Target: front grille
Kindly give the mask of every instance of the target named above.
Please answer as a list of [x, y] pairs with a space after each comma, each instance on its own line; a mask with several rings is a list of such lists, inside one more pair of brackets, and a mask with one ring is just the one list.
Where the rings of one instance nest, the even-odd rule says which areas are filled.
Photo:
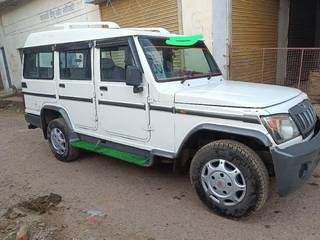
[[317, 121], [317, 116], [315, 111], [312, 105], [309, 100], [304, 100], [304, 101], [295, 106], [288, 111], [295, 122], [303, 137], [307, 137], [314, 129]]

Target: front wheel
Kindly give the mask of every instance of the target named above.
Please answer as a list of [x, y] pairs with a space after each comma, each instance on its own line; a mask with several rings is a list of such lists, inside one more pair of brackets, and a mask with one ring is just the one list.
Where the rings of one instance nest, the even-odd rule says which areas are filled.
[[200, 199], [212, 210], [222, 216], [238, 218], [247, 216], [260, 209], [265, 203], [268, 197], [269, 185], [269, 178], [267, 170], [264, 164], [258, 155], [250, 148], [238, 142], [230, 140], [220, 140], [208, 144], [203, 147], [197, 152], [192, 161], [190, 169], [190, 175], [191, 181]]

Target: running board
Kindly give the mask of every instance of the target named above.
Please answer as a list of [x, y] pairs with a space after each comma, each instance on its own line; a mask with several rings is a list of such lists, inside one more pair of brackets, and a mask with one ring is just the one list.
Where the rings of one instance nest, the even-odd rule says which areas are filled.
[[150, 154], [144, 154], [134, 153], [126, 151], [121, 150], [117, 147], [118, 149], [113, 148], [109, 146], [106, 146], [106, 144], [99, 141], [96, 143], [89, 142], [84, 140], [78, 140], [71, 142], [71, 146], [75, 148], [83, 149], [89, 151], [95, 152], [100, 154], [103, 155], [115, 158], [131, 163], [138, 165], [147, 167], [152, 165], [153, 162]]

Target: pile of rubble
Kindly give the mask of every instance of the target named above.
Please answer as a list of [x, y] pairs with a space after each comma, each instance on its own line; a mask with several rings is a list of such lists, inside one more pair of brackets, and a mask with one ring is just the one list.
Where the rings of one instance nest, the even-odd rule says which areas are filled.
[[62, 200], [61, 196], [56, 194], [51, 193], [50, 195], [47, 195], [21, 202], [10, 208], [0, 217], [0, 235], [1, 239], [6, 240], [56, 240], [56, 233], [59, 229], [56, 227], [51, 227], [41, 220], [41, 214], [49, 213], [58, 209], [57, 206]]

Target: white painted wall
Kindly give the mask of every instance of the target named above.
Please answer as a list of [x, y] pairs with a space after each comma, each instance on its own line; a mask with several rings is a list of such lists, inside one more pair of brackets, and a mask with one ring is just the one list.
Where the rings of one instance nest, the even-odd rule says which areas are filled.
[[5, 39], [4, 35], [3, 28], [1, 28], [2, 24], [1, 21], [1, 17], [0, 20], [0, 73], [1, 77], [0, 81], [2, 81], [2, 86], [3, 84], [4, 89], [8, 89], [9, 87], [9, 83], [7, 73], [5, 66], [4, 58], [3, 53], [1, 50], [1, 47], [5, 46]]
[[0, 81], [2, 81], [2, 84], [4, 89], [8, 89], [9, 87], [9, 83], [7, 78], [5, 65], [4, 60], [3, 54], [1, 48], [0, 51], [0, 73], [1, 77]]
[[205, 42], [211, 52], [212, 50], [212, 22], [212, 0], [201, 0], [197, 1], [191, 0], [181, 0], [182, 22], [182, 28], [183, 34], [189, 35], [198, 34], [203, 34], [204, 36]]
[[201, 0], [197, 1], [191, 0], [181, 0], [182, 20], [182, 26], [183, 34], [191, 35], [194, 34], [203, 34], [205, 37], [205, 41], [209, 49], [213, 54], [217, 63], [226, 79], [228, 75], [228, 59], [229, 29], [230, 24], [229, 19], [229, 5], [231, 0]]
[[230, 6], [231, 0], [213, 0], [213, 10], [212, 8], [213, 16], [212, 20], [213, 24], [213, 54], [217, 63], [225, 78], [228, 78], [229, 52], [230, 38], [230, 28], [231, 24], [230, 19], [231, 19], [230, 14], [231, 13]]
[[21, 87], [21, 63], [20, 54], [17, 49], [23, 47], [25, 40], [30, 33], [53, 29], [53, 25], [64, 22], [91, 21], [100, 21], [100, 13], [97, 5], [85, 4], [83, 0], [32, 0], [21, 4], [13, 8], [9, 8], [5, 12], [1, 13], [0, 38], [0, 47], [4, 46], [10, 69], [12, 84], [19, 88]]
[[[278, 48], [287, 48], [288, 46], [289, 21], [290, 19], [290, 0], [280, 0], [279, 14], [278, 31]], [[284, 81], [286, 77], [287, 54], [287, 49], [279, 49], [278, 51], [277, 66], [277, 73], [276, 80], [277, 84], [284, 84]]]

